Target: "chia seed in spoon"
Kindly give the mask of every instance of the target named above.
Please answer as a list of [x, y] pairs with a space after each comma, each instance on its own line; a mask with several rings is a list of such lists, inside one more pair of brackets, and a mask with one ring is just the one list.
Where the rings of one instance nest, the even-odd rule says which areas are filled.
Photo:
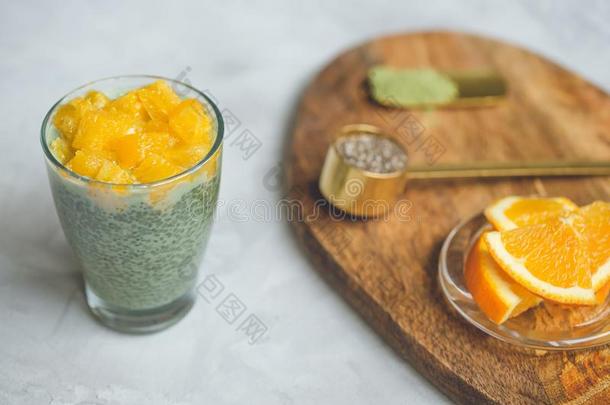
[[391, 140], [377, 135], [364, 133], [341, 137], [337, 142], [336, 147], [339, 153], [348, 164], [367, 171], [378, 173], [389, 173], [398, 171], [402, 171], [406, 168], [407, 156], [403, 149]]

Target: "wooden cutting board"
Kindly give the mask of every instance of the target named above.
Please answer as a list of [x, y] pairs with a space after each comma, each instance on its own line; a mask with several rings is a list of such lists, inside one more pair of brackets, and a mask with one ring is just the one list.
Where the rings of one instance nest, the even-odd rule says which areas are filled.
[[[364, 122], [376, 125], [391, 133], [409, 151], [411, 163], [430, 164], [496, 160], [500, 161], [561, 158], [610, 159], [610, 97], [578, 76], [534, 53], [499, 41], [460, 33], [432, 32], [390, 36], [373, 40], [341, 54], [320, 72], [307, 87], [300, 104], [292, 134], [292, 142], [285, 165], [289, 197], [302, 205], [301, 215], [290, 218], [302, 245], [321, 274], [394, 349], [449, 397], [461, 403], [610, 403], [610, 349], [570, 352], [535, 353], [521, 352], [478, 331], [450, 312], [441, 295], [437, 281], [438, 254], [444, 238], [458, 222], [478, 212], [495, 199], [512, 194], [564, 195], [582, 205], [597, 199], [610, 200], [610, 179], [599, 178], [444, 181], [411, 182], [404, 191], [401, 221], [395, 214], [384, 220], [353, 221], [333, 219], [318, 190], [317, 181], [333, 131], [345, 124]], [[433, 67], [444, 70], [494, 67], [508, 80], [510, 94], [504, 104], [493, 108], [414, 111], [383, 108], [370, 101], [365, 81], [367, 68], [380, 63], [401, 67]]]

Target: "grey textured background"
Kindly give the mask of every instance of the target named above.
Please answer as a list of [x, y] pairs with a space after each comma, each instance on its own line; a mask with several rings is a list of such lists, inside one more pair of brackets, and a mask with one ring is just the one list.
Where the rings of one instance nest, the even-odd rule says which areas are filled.
[[[230, 403], [291, 404], [343, 403], [364, 404], [437, 403], [448, 400], [409, 366], [398, 358], [318, 276], [296, 245], [286, 224], [279, 219], [257, 217], [246, 211], [256, 203], [271, 208], [280, 194], [262, 180], [281, 158], [289, 122], [302, 88], [318, 69], [340, 51], [370, 37], [390, 32], [442, 28], [471, 31], [509, 40], [539, 52], [609, 89], [610, 3], [601, 1], [429, 1], [284, 2], [280, 1], [173, 2], [65, 1], [61, 2], [3, 1], [0, 7], [0, 195], [0, 404], [219, 404]], [[194, 86], [208, 90], [241, 121], [241, 129], [249, 129], [263, 144], [247, 161], [238, 147], [226, 144], [219, 216], [203, 266], [204, 275], [214, 274], [225, 287], [224, 295], [233, 292], [269, 329], [254, 346], [215, 311], [215, 306], [201, 299], [185, 320], [167, 331], [152, 336], [126, 336], [111, 331], [94, 322], [86, 312], [78, 270], [60, 229], [51, 199], [38, 140], [39, 125], [48, 108], [65, 92], [92, 79], [126, 73], [151, 73], [177, 78], [183, 71]]]

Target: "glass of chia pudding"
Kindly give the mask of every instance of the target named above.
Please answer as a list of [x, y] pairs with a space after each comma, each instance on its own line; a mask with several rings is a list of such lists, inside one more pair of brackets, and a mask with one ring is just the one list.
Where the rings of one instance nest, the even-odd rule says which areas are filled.
[[45, 116], [41, 131], [41, 141], [56, 209], [67, 240], [83, 270], [86, 300], [91, 311], [105, 325], [124, 332], [145, 333], [164, 329], [181, 319], [194, 304], [198, 268], [209, 237], [218, 196], [221, 168], [223, 121], [218, 108], [206, 95], [182, 82], [153, 76], [122, 76], [95, 81], [80, 87], [60, 99]]

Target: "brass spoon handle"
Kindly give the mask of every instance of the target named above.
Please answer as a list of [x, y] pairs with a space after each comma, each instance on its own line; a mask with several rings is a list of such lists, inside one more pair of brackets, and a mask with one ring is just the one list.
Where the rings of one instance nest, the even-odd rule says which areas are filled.
[[462, 178], [483, 178], [541, 176], [610, 176], [610, 161], [549, 161], [547, 162], [518, 162], [496, 163], [482, 163], [447, 165], [411, 167], [407, 167], [406, 178], [411, 179], [439, 179]]

